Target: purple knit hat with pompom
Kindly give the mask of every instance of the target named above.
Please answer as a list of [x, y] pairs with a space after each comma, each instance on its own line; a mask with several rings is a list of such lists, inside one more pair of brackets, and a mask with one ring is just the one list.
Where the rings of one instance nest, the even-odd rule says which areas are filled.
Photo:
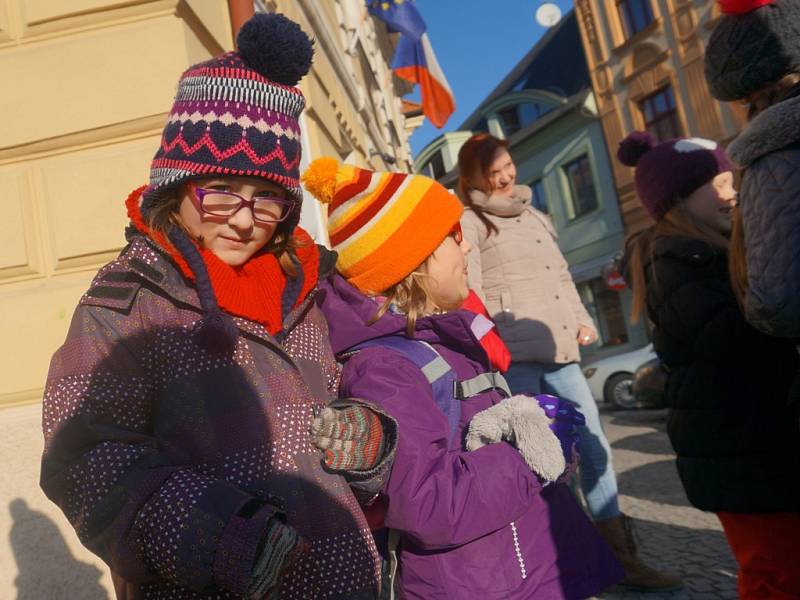
[[[302, 196], [299, 179], [299, 166], [301, 155], [299, 117], [306, 104], [303, 95], [296, 85], [312, 66], [313, 41], [297, 24], [279, 13], [258, 13], [244, 24], [237, 37], [238, 50], [190, 67], [180, 78], [174, 103], [163, 132], [160, 146], [151, 164], [150, 183], [143, 193], [139, 207], [144, 216], [188, 180], [216, 176], [239, 176], [263, 179], [281, 185], [296, 201], [294, 211], [280, 226], [287, 231], [292, 231], [299, 221]], [[196, 245], [182, 228], [173, 226], [168, 233], [170, 241], [186, 261], [195, 276], [195, 283], [204, 316], [193, 326], [197, 341], [204, 347], [214, 352], [232, 352], [237, 345], [238, 329], [231, 317], [220, 309], [203, 259]]]
[[306, 101], [296, 84], [309, 71], [313, 56], [313, 42], [297, 23], [278, 13], [257, 13], [243, 25], [237, 36], [237, 50], [192, 66], [181, 75], [172, 109], [169, 114], [160, 145], [151, 164], [150, 183], [144, 192], [142, 210], [143, 214], [187, 180], [218, 175], [249, 177], [269, 180], [286, 189], [296, 199], [296, 209], [288, 220], [293, 227], [299, 218], [302, 195], [299, 179], [301, 148], [299, 118]]
[[647, 132], [634, 131], [620, 143], [617, 155], [619, 161], [623, 164], [635, 168], [635, 184], [640, 203], [657, 222], [676, 204], [713, 179], [716, 175], [734, 169], [721, 146], [713, 141], [697, 137], [672, 139], [659, 144], [654, 136]]

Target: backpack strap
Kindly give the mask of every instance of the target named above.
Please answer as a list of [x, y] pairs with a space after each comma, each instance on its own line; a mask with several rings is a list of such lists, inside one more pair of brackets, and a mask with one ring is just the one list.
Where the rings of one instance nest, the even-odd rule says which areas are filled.
[[394, 529], [389, 529], [388, 534], [388, 546], [387, 550], [388, 556], [388, 561], [389, 591], [388, 600], [397, 600], [396, 589], [399, 585], [397, 581], [397, 572], [399, 561], [399, 556], [400, 536], [398, 531]]
[[488, 372], [479, 375], [470, 379], [461, 381], [456, 381], [454, 385], [454, 396], [459, 400], [463, 400], [493, 390], [501, 391], [508, 399], [512, 394], [509, 385], [502, 374], [498, 372]]
[[460, 401], [493, 390], [501, 391], [507, 398], [512, 395], [510, 388], [503, 375], [498, 372], [483, 373], [469, 379], [460, 381], [447, 362], [428, 342], [397, 336], [387, 336], [366, 341], [349, 349], [346, 354], [351, 355], [365, 348], [372, 347], [382, 347], [394, 350], [413, 362], [421, 371], [431, 386], [436, 404], [448, 419], [449, 431], [448, 441], [452, 441], [457, 429], [461, 414]]
[[434, 400], [447, 419], [450, 433], [447, 441], [451, 441], [456, 433], [461, 414], [461, 407], [459, 401], [454, 394], [457, 378], [447, 361], [428, 343], [399, 336], [387, 336], [366, 341], [349, 349], [347, 355], [369, 347], [380, 347], [392, 349], [414, 363], [421, 371], [432, 388]]

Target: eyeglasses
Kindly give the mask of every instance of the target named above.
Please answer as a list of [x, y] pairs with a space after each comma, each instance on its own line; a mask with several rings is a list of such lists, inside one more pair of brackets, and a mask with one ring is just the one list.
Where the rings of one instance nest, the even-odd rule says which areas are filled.
[[219, 217], [230, 217], [237, 213], [242, 207], [247, 206], [252, 212], [254, 220], [259, 223], [279, 223], [286, 219], [292, 212], [295, 206], [295, 200], [278, 196], [260, 195], [249, 200], [234, 192], [198, 187], [190, 184], [189, 188], [192, 193], [191, 197], [194, 205], [200, 212]]
[[460, 245], [463, 241], [463, 232], [459, 222], [456, 222], [448, 234], [448, 235], [454, 239], [456, 243]]

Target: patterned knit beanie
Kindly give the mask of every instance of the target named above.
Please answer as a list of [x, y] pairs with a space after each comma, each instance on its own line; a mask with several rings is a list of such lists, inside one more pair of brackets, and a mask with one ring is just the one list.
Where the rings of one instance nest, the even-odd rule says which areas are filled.
[[732, 170], [732, 165], [724, 151], [716, 142], [701, 138], [677, 138], [659, 144], [650, 133], [637, 131], [630, 134], [620, 143], [617, 156], [621, 163], [635, 168], [635, 184], [640, 203], [657, 222], [676, 204], [721, 173]]
[[731, 101], [743, 98], [763, 87], [776, 81], [788, 73], [800, 68], [800, 0], [719, 0], [724, 13], [709, 39], [705, 56], [705, 73], [712, 95], [721, 101]]
[[348, 281], [364, 293], [375, 294], [383, 292], [409, 275], [434, 252], [460, 219], [464, 209], [458, 198], [437, 182], [427, 177], [403, 173], [375, 172], [349, 165], [339, 165], [334, 158], [322, 157], [312, 162], [302, 178], [307, 190], [321, 202], [328, 204], [329, 218], [328, 226], [332, 248], [338, 252], [337, 268]]
[[305, 106], [304, 96], [295, 85], [310, 69], [313, 53], [312, 42], [297, 24], [280, 14], [260, 12], [244, 24], [237, 37], [238, 50], [190, 67], [180, 78], [175, 100], [162, 135], [160, 146], [151, 164], [150, 183], [144, 193], [143, 212], [188, 179], [218, 175], [241, 176], [261, 178], [277, 183], [294, 196], [298, 203], [291, 227], [299, 220], [301, 193], [299, 182], [299, 168], [301, 153], [299, 117]]
[[[303, 94], [294, 86], [310, 70], [313, 54], [313, 43], [297, 24], [280, 14], [260, 12], [243, 25], [237, 37], [237, 50], [191, 67], [180, 77], [175, 101], [163, 132], [160, 146], [151, 164], [150, 182], [142, 195], [140, 210], [143, 216], [187, 180], [217, 175], [263, 178], [282, 186], [297, 200], [293, 214], [280, 225], [283, 230], [291, 232], [299, 221], [302, 196], [299, 180], [299, 166], [301, 154], [299, 117], [305, 105]], [[196, 339], [211, 351], [228, 352], [234, 348], [238, 337], [238, 329], [231, 318], [220, 309], [203, 259], [196, 245], [180, 227], [172, 227], [168, 233], [169, 240], [185, 259], [195, 276], [195, 283], [204, 316], [195, 326]]]

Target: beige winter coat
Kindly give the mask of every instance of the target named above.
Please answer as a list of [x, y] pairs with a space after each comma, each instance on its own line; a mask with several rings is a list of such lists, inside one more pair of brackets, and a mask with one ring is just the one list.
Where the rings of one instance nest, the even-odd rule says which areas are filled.
[[501, 336], [509, 348], [514, 362], [567, 363], [581, 360], [577, 340], [579, 326], [584, 325], [596, 330], [592, 319], [581, 302], [565, 260], [556, 242], [556, 234], [548, 217], [531, 206], [531, 190], [526, 186], [516, 186], [512, 198], [488, 197], [480, 191], [471, 191], [471, 199], [499, 231], [489, 236], [487, 228], [472, 209], [467, 208], [462, 218], [463, 235], [473, 247], [468, 256], [468, 284], [482, 299], [497, 324]]

